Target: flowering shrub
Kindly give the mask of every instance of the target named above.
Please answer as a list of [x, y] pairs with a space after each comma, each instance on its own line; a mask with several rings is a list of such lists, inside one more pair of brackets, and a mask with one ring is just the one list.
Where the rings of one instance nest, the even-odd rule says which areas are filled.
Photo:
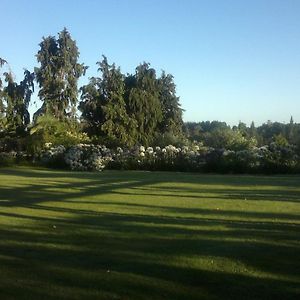
[[45, 149], [41, 152], [40, 157], [40, 161], [44, 164], [48, 166], [57, 167], [64, 167], [65, 165], [64, 161], [64, 157], [66, 149], [63, 145], [56, 146], [52, 146], [52, 143], [46, 143], [45, 145]]
[[63, 146], [52, 147], [52, 144], [47, 144], [47, 149], [41, 154], [41, 160], [49, 165], [50, 164], [66, 166], [72, 170], [78, 170], [83, 171], [90, 170], [101, 171], [105, 168], [114, 169], [156, 170], [181, 171], [190, 171], [248, 173], [253, 173], [270, 172], [274, 173], [287, 172], [300, 172], [300, 160], [293, 148], [275, 145], [266, 146], [258, 148], [254, 147], [248, 150], [241, 150], [237, 151], [231, 150], [209, 148], [197, 145], [178, 147], [171, 145], [164, 147], [147, 147], [141, 146], [130, 149], [123, 149], [119, 147], [113, 150], [109, 149], [105, 146], [86, 144], [80, 144], [66, 148]]
[[104, 146], [100, 146], [85, 144], [81, 144], [74, 146], [70, 147], [66, 152], [64, 156], [65, 162], [72, 170], [77, 170], [82, 171], [89, 170], [102, 171], [110, 160], [112, 159], [111, 151]]

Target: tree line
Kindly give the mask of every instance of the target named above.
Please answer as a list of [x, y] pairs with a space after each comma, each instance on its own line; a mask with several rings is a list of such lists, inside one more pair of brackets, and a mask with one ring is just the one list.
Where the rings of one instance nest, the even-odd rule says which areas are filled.
[[[43, 143], [49, 142], [66, 144], [86, 141], [105, 144], [110, 146], [159, 145], [173, 144], [177, 145], [198, 142], [210, 147], [237, 150], [245, 149], [275, 142], [281, 146], [294, 145], [300, 147], [300, 124], [295, 124], [292, 118], [288, 124], [268, 122], [256, 128], [253, 122], [248, 128], [242, 121], [236, 126], [231, 127], [224, 122], [215, 121], [211, 122], [188, 122], [184, 123], [182, 118], [183, 112], [177, 95], [173, 76], [163, 71], [160, 75], [149, 63], [142, 63], [137, 66], [133, 74], [123, 74], [119, 66], [114, 63], [109, 63], [105, 55], [98, 63], [98, 75], [91, 77], [86, 85], [78, 87], [79, 77], [84, 76], [88, 67], [79, 62], [79, 50], [75, 41], [65, 27], [57, 36], [43, 37], [36, 55], [38, 65], [33, 71], [25, 70], [23, 80], [17, 83], [5, 59], [0, 58], [0, 67], [2, 71], [0, 78], [0, 137], [3, 148], [24, 148], [28, 144], [32, 145], [37, 149], [42, 147]], [[28, 109], [36, 85], [39, 89], [38, 96], [43, 104], [34, 114], [31, 121]]]
[[[110, 64], [105, 56], [97, 63], [99, 75], [89, 79], [88, 84], [78, 88], [78, 79], [84, 75], [88, 67], [78, 62], [79, 56], [79, 49], [66, 28], [59, 33], [58, 37], [52, 36], [44, 37], [40, 44], [40, 48], [36, 56], [39, 66], [35, 68], [33, 73], [26, 69], [24, 79], [19, 83], [15, 83], [11, 71], [2, 73], [0, 104], [1, 113], [0, 130], [2, 135], [16, 135], [23, 136], [28, 134], [31, 128], [44, 119], [55, 119], [69, 126], [69, 130], [75, 127], [79, 127], [90, 136], [94, 137], [111, 144], [130, 146], [140, 143], [149, 145], [162, 134], [169, 134], [181, 137], [183, 128], [182, 111], [176, 91], [173, 75], [162, 72], [159, 76], [149, 63], [143, 63], [137, 66], [134, 74], [123, 74], [115, 64]], [[39, 88], [38, 98], [42, 101], [42, 107], [34, 114], [32, 125], [30, 121], [28, 108], [34, 88], [34, 82]], [[77, 109], [81, 112], [80, 120], [76, 117]], [[1, 59], [1, 68], [8, 63]], [[80, 91], [80, 99], [77, 98]]]

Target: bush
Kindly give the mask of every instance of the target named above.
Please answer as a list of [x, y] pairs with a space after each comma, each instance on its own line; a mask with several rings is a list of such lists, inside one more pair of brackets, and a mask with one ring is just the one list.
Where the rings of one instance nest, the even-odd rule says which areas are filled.
[[[273, 144], [259, 148], [255, 147], [251, 149], [238, 151], [230, 150], [209, 148], [194, 144], [190, 146], [177, 147], [170, 145], [163, 147], [147, 147], [141, 146], [128, 149], [123, 149], [119, 147], [115, 149], [110, 149], [105, 146], [89, 144], [79, 144], [71, 147], [57, 146], [48, 143], [38, 157], [38, 158], [44, 165], [52, 167], [65, 167], [74, 170], [81, 170], [100, 171], [105, 168], [112, 169], [135, 170], [149, 170], [203, 172], [236, 173], [293, 173], [300, 172], [300, 160], [294, 147], [289, 146], [285, 147]], [[13, 163], [15, 159], [4, 156], [2, 162]]]
[[102, 171], [108, 163], [112, 158], [110, 150], [104, 146], [99, 146], [84, 144], [78, 144], [80, 145], [73, 146], [68, 149], [65, 154], [64, 157], [65, 162], [70, 169], [73, 170], [85, 171], [88, 170]]

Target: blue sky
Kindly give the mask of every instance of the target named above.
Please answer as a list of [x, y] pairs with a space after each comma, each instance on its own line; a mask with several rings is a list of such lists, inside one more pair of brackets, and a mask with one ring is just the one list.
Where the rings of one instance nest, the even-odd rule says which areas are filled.
[[[1, 14], [0, 41], [0, 56], [8, 61], [18, 81], [22, 79], [23, 68], [33, 69], [37, 64], [35, 57], [43, 36], [55, 35], [66, 26], [77, 43], [81, 54], [80, 60], [90, 67], [85, 78], [81, 79], [80, 84], [87, 83], [88, 77], [97, 75], [95, 63], [104, 54], [108, 57], [109, 61], [121, 66], [122, 71], [133, 73], [136, 66], [143, 61], [150, 62], [154, 68], [173, 74], [182, 106], [185, 110], [184, 121], [221, 120], [233, 125], [242, 120], [248, 124], [253, 120], [258, 125], [268, 120], [284, 122], [288, 122], [291, 114], [296, 122], [300, 122], [300, 1], [296, 0], [127, 0], [44, 1], [0, 0]], [[36, 111], [36, 107], [32, 105], [30, 112]]]

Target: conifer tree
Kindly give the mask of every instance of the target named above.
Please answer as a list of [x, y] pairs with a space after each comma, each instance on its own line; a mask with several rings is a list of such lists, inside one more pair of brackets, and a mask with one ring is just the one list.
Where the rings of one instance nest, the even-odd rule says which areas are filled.
[[179, 99], [176, 95], [176, 86], [174, 82], [172, 74], [167, 74], [163, 71], [161, 76], [158, 80], [159, 88], [159, 97], [162, 109], [162, 120], [159, 125], [161, 133], [170, 133], [174, 135], [174, 136], [178, 136], [182, 135], [183, 128], [183, 124], [182, 115], [183, 111], [180, 106]]
[[85, 73], [86, 67], [82, 64], [78, 63], [79, 51], [75, 41], [71, 38], [70, 34], [65, 27], [58, 35], [57, 39], [53, 36], [44, 37], [42, 42], [40, 44], [40, 49], [36, 56], [41, 67], [35, 68], [36, 78], [40, 88], [39, 95], [40, 98], [43, 103], [43, 112], [49, 113], [59, 118], [66, 116], [74, 116], [76, 111], [77, 98], [78, 94], [77, 83], [79, 78]]
[[136, 68], [136, 72], [134, 76], [128, 76], [126, 83], [127, 94], [126, 101], [127, 107], [130, 117], [136, 120], [138, 129], [137, 141], [145, 145], [149, 145], [153, 140], [158, 129], [158, 125], [162, 120], [162, 109], [159, 97], [159, 88], [155, 70], [151, 68], [149, 63], [143, 63]]
[[30, 122], [30, 117], [28, 109], [32, 93], [34, 92], [34, 73], [30, 73], [28, 70], [25, 70], [24, 74], [24, 78], [18, 85], [13, 79], [11, 72], [5, 73], [5, 80], [7, 84], [3, 91], [6, 104], [6, 108], [5, 110], [6, 116], [6, 125], [9, 132], [14, 132], [18, 134], [24, 133], [27, 127]]
[[104, 55], [103, 60], [97, 63], [99, 67], [98, 71], [101, 71], [101, 78], [91, 78], [90, 83], [82, 88], [82, 101], [79, 107], [82, 112], [83, 118], [87, 120], [90, 127], [94, 128], [94, 133], [108, 138], [108, 142], [120, 145], [132, 146], [135, 142], [137, 124], [136, 124], [135, 120], [129, 117], [126, 110], [126, 104], [124, 100], [124, 92], [125, 88], [124, 81], [124, 76], [115, 64], [110, 65]]
[[[1, 76], [3, 74], [0, 74], [0, 132], [4, 130], [5, 118], [5, 110], [4, 99], [3, 84]], [[0, 68], [1, 68], [7, 63], [4, 59], [0, 58]]]

